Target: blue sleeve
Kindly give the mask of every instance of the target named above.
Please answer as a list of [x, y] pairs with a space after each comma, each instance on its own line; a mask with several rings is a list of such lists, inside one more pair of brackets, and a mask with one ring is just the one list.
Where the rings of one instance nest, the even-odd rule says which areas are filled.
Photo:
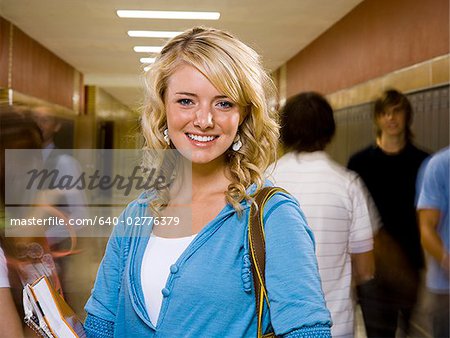
[[329, 326], [326, 326], [319, 324], [311, 327], [303, 327], [299, 329], [293, 331], [287, 334], [282, 336], [284, 338], [331, 338], [331, 332]]
[[425, 174], [426, 168], [432, 156], [429, 156], [422, 162], [417, 173], [416, 184], [416, 189], [415, 187], [416, 192], [415, 197], [415, 205], [417, 208], [420, 193], [422, 189], [423, 185], [423, 182]]
[[[124, 254], [122, 246], [122, 242], [124, 234], [124, 224], [120, 221], [114, 229], [112, 234], [109, 239], [103, 259], [98, 270], [96, 280], [90, 297], [85, 307], [87, 314], [87, 318], [84, 325], [88, 337], [112, 337], [116, 315], [118, 297], [120, 290], [124, 264], [123, 258]], [[120, 216], [119, 220], [125, 220], [125, 210]]]
[[421, 181], [420, 191], [417, 203], [417, 209], [423, 209], [430, 208], [435, 209], [444, 210], [445, 206], [445, 201], [448, 196], [446, 196], [443, 185], [445, 178], [441, 175], [448, 175], [448, 170], [445, 170], [445, 166], [443, 166], [443, 162], [439, 162], [437, 157], [433, 157], [428, 163], [424, 169], [423, 174]]
[[89, 314], [88, 315], [85, 321], [84, 326], [87, 338], [108, 338], [113, 337], [114, 333], [114, 323], [107, 321], [101, 319], [93, 315]]
[[270, 311], [271, 323], [276, 334], [286, 337], [331, 337], [330, 332], [331, 321], [329, 312], [326, 307], [320, 279], [315, 251], [314, 237], [297, 202], [293, 197], [283, 194], [276, 194], [268, 202], [265, 207], [264, 218], [266, 241], [266, 284], [270, 305]]

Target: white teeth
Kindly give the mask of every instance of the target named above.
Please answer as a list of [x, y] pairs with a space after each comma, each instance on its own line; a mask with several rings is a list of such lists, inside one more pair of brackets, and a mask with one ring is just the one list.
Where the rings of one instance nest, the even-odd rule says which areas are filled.
[[187, 135], [190, 139], [201, 142], [207, 142], [211, 141], [215, 139], [215, 136], [202, 136], [191, 134], [188, 133]]

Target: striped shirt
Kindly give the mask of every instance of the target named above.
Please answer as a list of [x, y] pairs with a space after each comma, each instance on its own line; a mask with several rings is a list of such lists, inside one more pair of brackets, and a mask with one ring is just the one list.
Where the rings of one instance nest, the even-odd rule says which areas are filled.
[[357, 174], [348, 170], [331, 160], [325, 152], [318, 151], [310, 153], [288, 153], [281, 158], [274, 169], [272, 178], [276, 185], [284, 188], [297, 198], [316, 239], [316, 251], [321, 279], [327, 305], [331, 313], [333, 323], [332, 330], [332, 337], [353, 337], [354, 325], [354, 317], [353, 302], [351, 296], [351, 254], [367, 252], [373, 250], [373, 244], [371, 222], [365, 187]]

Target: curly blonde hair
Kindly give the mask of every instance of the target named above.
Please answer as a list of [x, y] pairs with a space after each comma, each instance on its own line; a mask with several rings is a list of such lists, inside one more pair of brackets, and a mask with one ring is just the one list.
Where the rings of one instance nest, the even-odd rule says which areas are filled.
[[[250, 199], [245, 190], [254, 183], [259, 191], [265, 182], [263, 174], [266, 169], [276, 158], [277, 146], [279, 138], [279, 127], [275, 108], [271, 108], [271, 104], [276, 102], [276, 91], [272, 80], [262, 67], [259, 55], [252, 49], [228, 33], [217, 29], [200, 27], [196, 27], [186, 31], [170, 40], [164, 47], [154, 63], [150, 67], [147, 73], [146, 80], [147, 95], [144, 110], [141, 121], [145, 144], [144, 148], [151, 149], [166, 149], [171, 148], [165, 143], [163, 132], [167, 127], [165, 104], [164, 100], [169, 78], [181, 63], [189, 64], [199, 71], [221, 92], [239, 105], [246, 114], [238, 130], [242, 146], [237, 152], [228, 148], [226, 156], [232, 182], [226, 192], [226, 201], [232, 205], [237, 212], [241, 210], [240, 202], [244, 199]], [[159, 202], [159, 206], [166, 204]]]

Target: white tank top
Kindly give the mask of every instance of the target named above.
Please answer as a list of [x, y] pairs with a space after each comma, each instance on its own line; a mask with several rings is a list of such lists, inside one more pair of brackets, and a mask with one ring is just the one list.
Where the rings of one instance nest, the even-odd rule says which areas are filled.
[[192, 241], [196, 235], [179, 238], [165, 238], [156, 236], [151, 234], [143, 257], [141, 269], [141, 283], [147, 311], [152, 324], [156, 326], [158, 319], [163, 298], [162, 289], [165, 288], [169, 273], [170, 273], [170, 268], [178, 259]]

